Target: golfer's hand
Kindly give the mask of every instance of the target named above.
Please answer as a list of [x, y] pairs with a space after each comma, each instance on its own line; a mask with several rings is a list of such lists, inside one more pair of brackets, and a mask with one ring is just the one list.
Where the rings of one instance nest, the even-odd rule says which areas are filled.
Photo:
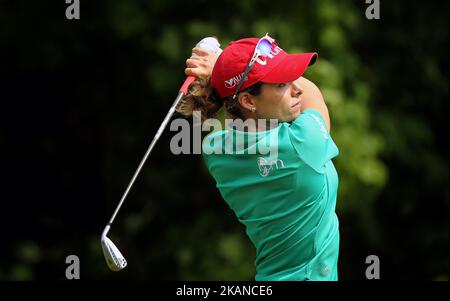
[[200, 48], [193, 48], [192, 52], [197, 55], [192, 55], [190, 58], [186, 60], [186, 64], [187, 68], [185, 70], [186, 75], [190, 76], [190, 75], [194, 76], [198, 79], [204, 79], [210, 76], [212, 72], [213, 68], [218, 56], [216, 53], [210, 52]]

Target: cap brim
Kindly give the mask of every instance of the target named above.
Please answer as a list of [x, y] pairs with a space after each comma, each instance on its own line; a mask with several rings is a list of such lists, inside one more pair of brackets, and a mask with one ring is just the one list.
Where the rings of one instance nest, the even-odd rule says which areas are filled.
[[284, 83], [293, 81], [301, 77], [306, 70], [310, 65], [314, 64], [317, 59], [318, 55], [315, 51], [314, 53], [289, 54], [276, 66], [263, 78], [259, 81], [266, 83]]

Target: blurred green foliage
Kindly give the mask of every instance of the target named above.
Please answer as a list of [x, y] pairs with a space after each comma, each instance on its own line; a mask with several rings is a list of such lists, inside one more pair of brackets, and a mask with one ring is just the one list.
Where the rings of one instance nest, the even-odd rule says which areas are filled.
[[[446, 118], [448, 105], [448, 2], [424, 2], [418, 7], [406, 1], [382, 1], [381, 20], [366, 20], [364, 1], [287, 1], [249, 0], [214, 2], [204, 0], [178, 1], [137, 0], [133, 1], [112, 0], [103, 2], [81, 1], [81, 20], [69, 21], [64, 18], [65, 6], [39, 2], [25, 4], [9, 1], [0, 7], [0, 46], [10, 52], [15, 59], [11, 66], [18, 83], [24, 75], [52, 87], [60, 83], [70, 84], [70, 90], [56, 107], [49, 104], [48, 108], [62, 115], [59, 125], [65, 131], [64, 135], [53, 128], [37, 132], [37, 153], [48, 154], [59, 193], [50, 194], [53, 202], [29, 217], [34, 226], [26, 237], [16, 236], [7, 241], [6, 262], [0, 262], [0, 279], [22, 280], [39, 279], [64, 279], [64, 257], [71, 254], [80, 255], [83, 279], [250, 280], [254, 277], [254, 249], [245, 236], [245, 231], [222, 200], [204, 166], [200, 156], [173, 156], [168, 148], [172, 132], [166, 131], [152, 154], [111, 231], [111, 236], [130, 262], [128, 268], [117, 274], [108, 272], [100, 248], [100, 234], [184, 78], [184, 64], [196, 42], [205, 36], [218, 36], [223, 48], [232, 40], [250, 36], [260, 37], [268, 31], [287, 52], [318, 51], [320, 60], [304, 74], [321, 88], [330, 112], [332, 135], [341, 152], [335, 162], [340, 178], [337, 212], [340, 220], [341, 234], [340, 278], [344, 280], [365, 279], [365, 257], [374, 254], [380, 256], [383, 279], [404, 279], [448, 280], [448, 170]], [[63, 204], [54, 206], [63, 199], [69, 204], [76, 203], [78, 208], [71, 211]], [[10, 141], [0, 133], [0, 144]]]

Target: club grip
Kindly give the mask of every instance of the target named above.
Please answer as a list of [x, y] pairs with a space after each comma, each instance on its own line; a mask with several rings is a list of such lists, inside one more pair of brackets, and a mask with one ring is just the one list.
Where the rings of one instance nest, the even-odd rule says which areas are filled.
[[185, 81], [181, 87], [179, 91], [183, 93], [185, 95], [187, 94], [188, 90], [188, 89], [191, 84], [195, 79], [195, 77], [193, 76], [188, 76]]

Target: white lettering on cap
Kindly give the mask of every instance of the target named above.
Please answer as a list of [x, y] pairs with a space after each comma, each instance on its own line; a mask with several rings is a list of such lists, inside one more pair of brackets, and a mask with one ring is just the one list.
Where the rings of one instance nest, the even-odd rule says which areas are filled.
[[242, 73], [235, 76], [229, 79], [224, 81], [225, 87], [228, 88], [234, 88], [240, 81], [242, 77], [244, 72], [242, 72]]
[[[255, 62], [256, 62], [260, 65], [265, 66], [267, 63], [267, 58], [272, 59], [282, 51], [282, 49], [278, 46], [277, 46], [272, 49], [267, 57], [258, 57]], [[236, 75], [229, 79], [224, 81], [224, 84], [226, 88], [234, 88], [240, 81], [242, 77], [244, 72], [241, 73], [237, 75]], [[249, 79], [248, 78], [247, 76], [243, 81], [244, 82]]]

